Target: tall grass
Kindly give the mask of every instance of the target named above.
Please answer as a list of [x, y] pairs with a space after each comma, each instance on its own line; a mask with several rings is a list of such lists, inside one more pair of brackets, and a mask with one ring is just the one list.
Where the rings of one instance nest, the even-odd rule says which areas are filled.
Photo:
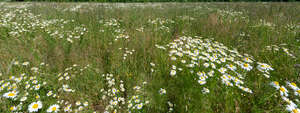
[[[37, 20], [44, 21], [58, 19], [64, 19], [68, 23], [58, 22], [44, 28], [38, 27], [34, 29], [25, 25], [30, 31], [21, 32], [17, 35], [11, 35], [10, 32], [16, 30], [12, 26], [2, 26], [5, 21], [0, 21], [0, 66], [1, 80], [5, 80], [10, 76], [18, 76], [23, 73], [28, 73], [28, 76], [38, 76], [39, 81], [47, 81], [48, 85], [41, 94], [51, 89], [55, 90], [60, 88], [62, 84], [67, 84], [77, 92], [68, 94], [58, 93], [61, 99], [70, 101], [74, 105], [76, 101], [82, 99], [89, 102], [89, 106], [85, 112], [103, 112], [109, 102], [103, 98], [104, 93], [101, 89], [108, 90], [107, 82], [102, 74], [112, 73], [117, 85], [122, 84], [119, 80], [123, 80], [126, 91], [117, 95], [124, 97], [129, 100], [131, 95], [143, 95], [141, 100], [150, 101], [140, 112], [149, 113], [173, 112], [178, 113], [211, 113], [215, 112], [222, 113], [252, 113], [269, 112], [280, 113], [285, 112], [285, 102], [281, 100], [279, 93], [268, 84], [272, 81], [283, 83], [290, 81], [300, 85], [299, 77], [300, 69], [296, 65], [300, 63], [299, 14], [300, 7], [299, 3], [173, 3], [141, 4], [137, 3], [127, 4], [120, 3], [116, 4], [70, 3], [2, 3], [0, 14], [5, 14], [10, 11], [15, 11], [23, 8], [17, 8], [24, 6], [35, 15], [41, 15], [33, 20], [23, 20], [27, 15], [14, 18], [10, 21], [20, 23], [30, 23]], [[194, 74], [189, 73], [189, 68], [184, 68], [185, 72], [179, 73], [174, 77], [170, 76], [171, 65], [180, 65], [170, 60], [168, 51], [156, 48], [156, 44], [166, 47], [166, 45], [183, 36], [199, 36], [219, 42], [230, 48], [235, 48], [242, 54], [246, 53], [252, 56], [255, 61], [264, 62], [271, 65], [274, 71], [270, 72], [270, 79], [261, 76], [258, 70], [245, 73], [246, 77], [246, 85], [252, 89], [253, 93], [246, 93], [236, 88], [231, 88], [222, 84], [218, 78], [210, 79], [205, 87], [211, 91], [207, 94], [203, 94], [203, 86], [199, 85], [195, 79]], [[36, 66], [43, 62], [49, 65], [40, 69], [39, 75], [30, 72], [30, 68], [17, 67], [13, 65], [13, 61], [30, 61], [30, 66]], [[15, 103], [0, 97], [0, 112], [9, 112], [9, 107]], [[286, 48], [295, 58], [288, 55], [281, 49], [277, 51], [268, 51], [266, 46], [275, 45]], [[60, 81], [56, 80], [57, 74], [67, 72], [71, 73], [71, 81]], [[79, 38], [69, 38], [73, 41], [67, 39], [75, 30], [79, 26], [86, 29], [78, 32], [83, 32]], [[67, 71], [65, 69], [75, 64], [79, 65], [78, 69]], [[135, 93], [134, 86], [142, 86], [141, 92]], [[59, 35], [50, 35], [56, 31], [64, 37], [59, 39]], [[161, 88], [166, 89], [166, 94], [158, 93]], [[90, 65], [83, 71], [78, 71], [86, 65]], [[200, 66], [195, 70], [207, 70]], [[44, 99], [44, 103], [56, 101]], [[295, 25], [295, 28], [288, 28], [287, 25]], [[115, 23], [118, 25], [106, 25], [106, 23]], [[126, 109], [122, 109], [117, 112], [125, 112]], [[122, 36], [129, 36], [128, 40]], [[5, 15], [0, 15], [3, 20]], [[43, 108], [43, 113], [48, 108]], [[154, 62], [155, 66], [149, 64]], [[120, 32], [115, 30], [125, 30]], [[122, 37], [117, 40], [117, 36]], [[142, 32], [138, 29], [143, 28]], [[150, 23], [156, 21], [156, 24]], [[288, 45], [279, 45], [284, 43]]]

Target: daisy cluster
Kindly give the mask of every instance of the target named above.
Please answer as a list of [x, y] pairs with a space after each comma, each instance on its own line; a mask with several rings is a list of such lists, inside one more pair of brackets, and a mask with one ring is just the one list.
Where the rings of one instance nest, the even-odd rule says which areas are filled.
[[0, 10], [0, 29], [5, 29], [9, 30], [8, 33], [10, 36], [15, 37], [20, 37], [24, 34], [26, 33], [33, 32], [34, 30], [46, 28], [44, 27], [49, 26], [49, 23], [45, 22], [41, 22], [40, 18], [39, 20], [40, 15], [34, 15], [31, 11], [26, 8], [5, 8]]
[[78, 39], [82, 37], [87, 31], [84, 25], [76, 26], [75, 26], [71, 28], [66, 28], [65, 26], [66, 24], [70, 24], [75, 21], [74, 20], [68, 21], [70, 20], [58, 19], [52, 19], [48, 20], [44, 19], [41, 18], [41, 15], [36, 15], [32, 13], [30, 9], [24, 8], [4, 8], [4, 9], [0, 11], [0, 29], [6, 29], [8, 30], [8, 34], [12, 37], [20, 37], [24, 35], [29, 33], [40, 32], [40, 30], [44, 31], [48, 34], [53, 38], [65, 39], [71, 43], [72, 43], [74, 39]]
[[217, 14], [221, 16], [221, 19], [223, 23], [229, 22], [230, 24], [235, 22], [238, 21], [242, 20], [243, 21], [249, 22], [249, 18], [248, 16], [243, 13], [245, 12], [230, 10], [222, 10], [218, 9], [217, 12]]
[[[45, 30], [52, 38], [61, 39], [65, 39], [69, 42], [71, 43], [75, 42], [72, 40], [80, 39], [83, 35], [87, 33], [87, 30], [84, 25], [76, 26], [75, 27], [70, 29], [70, 30], [64, 27], [63, 25], [65, 25], [69, 23], [70, 24], [74, 23], [74, 20], [68, 21], [69, 20], [59, 19], [52, 19], [54, 20], [49, 20], [52, 21], [54, 23], [55, 23], [52, 27]], [[57, 27], [54, 27], [55, 26]]]
[[279, 45], [274, 45], [266, 46], [266, 50], [271, 51], [275, 53], [276, 52], [282, 51], [286, 54], [292, 58], [296, 58], [296, 56], [292, 54], [288, 48], [287, 48], [283, 46], [287, 46], [288, 45], [284, 43]]
[[297, 34], [298, 31], [299, 33], [300, 29], [300, 24], [287, 24], [285, 27], [287, 30], [295, 34]]
[[127, 33], [126, 35], [125, 28], [124, 30], [121, 26], [121, 20], [118, 20], [114, 18], [112, 18], [108, 20], [100, 20], [100, 24], [103, 24], [104, 28], [104, 29], [99, 30], [102, 31], [105, 29], [112, 31], [114, 37], [114, 41], [117, 41], [121, 39], [125, 40], [129, 39], [129, 35]]
[[176, 23], [175, 22], [175, 21], [171, 19], [161, 18], [157, 18], [155, 19], [148, 19], [148, 23], [154, 26], [156, 31], [160, 31], [160, 30], [168, 32], [170, 32], [170, 27], [169, 29], [168, 25]]
[[254, 26], [252, 27], [263, 27], [268, 28], [273, 30], [274, 28], [275, 30], [276, 25], [273, 23], [265, 21], [267, 20], [261, 19], [260, 19], [258, 23]]
[[[127, 60], [125, 59], [129, 56], [127, 55], [131, 55], [136, 51], [134, 49], [130, 50], [128, 48], [124, 48], [125, 53], [123, 55], [123, 60]], [[122, 48], [119, 48], [119, 50], [122, 50]]]
[[[83, 102], [77, 101], [76, 106], [72, 107], [71, 101], [65, 100], [61, 97], [65, 95], [64, 91], [68, 89], [68, 85], [64, 85], [63, 88], [59, 88], [57, 89], [51, 86], [47, 80], [42, 76], [46, 76], [50, 75], [45, 69], [49, 64], [42, 63], [38, 66], [35, 67], [31, 66], [30, 62], [25, 62], [21, 63], [18, 61], [14, 61], [13, 66], [9, 75], [12, 74], [9, 78], [0, 80], [0, 99], [6, 103], [6, 107], [8, 107], [9, 111], [14, 112], [62, 112], [60, 111], [69, 112], [80, 112], [88, 107], [88, 102]], [[24, 70], [24, 73], [12, 73], [16, 70]], [[63, 91], [59, 89], [64, 89]]]
[[191, 20], [191, 21], [195, 20], [195, 18], [187, 15], [182, 15], [184, 16], [178, 16], [179, 19], [186, 21], [187, 20]]
[[281, 84], [277, 81], [274, 81], [269, 84], [274, 87], [278, 92], [279, 90], [280, 95], [282, 99], [286, 104], [286, 110], [292, 113], [300, 113], [300, 110], [298, 106], [300, 103], [299, 101], [300, 97], [300, 89], [297, 85], [296, 83], [292, 82], [286, 81], [286, 87], [283, 85], [279, 85]]
[[[130, 93], [125, 90], [124, 82], [121, 80], [117, 80], [115, 76], [112, 74], [103, 74], [102, 76], [105, 80], [105, 85], [104, 89], [101, 89], [102, 97], [102, 101], [104, 102], [105, 106], [105, 113], [113, 112], [118, 113], [116, 112], [121, 112], [121, 110], [127, 110], [127, 112], [138, 112], [144, 108], [144, 106], [148, 104], [150, 102], [145, 100], [143, 89], [142, 87], [138, 86], [133, 87], [133, 91], [131, 92], [134, 94], [127, 94]], [[144, 85], [148, 83], [144, 82], [143, 85]]]
[[[269, 65], [264, 63], [256, 62], [250, 55], [246, 54], [242, 55], [235, 49], [231, 49], [225, 46], [221, 43], [214, 41], [211, 39], [204, 39], [198, 36], [192, 37], [183, 36], [166, 45], [169, 51], [169, 57], [172, 62], [170, 72], [170, 76], [175, 77], [180, 77], [182, 73], [187, 72], [195, 76], [195, 78], [200, 85], [205, 85], [208, 79], [212, 78], [216, 78], [220, 81], [227, 86], [231, 86], [231, 87], [235, 86], [244, 91], [252, 94], [252, 90], [244, 85], [244, 81], [247, 73], [253, 70], [255, 65], [257, 65], [257, 69], [262, 72], [265, 77], [269, 78], [270, 74], [269, 71], [274, 69]], [[208, 94], [209, 90], [206, 88], [202, 91]]]

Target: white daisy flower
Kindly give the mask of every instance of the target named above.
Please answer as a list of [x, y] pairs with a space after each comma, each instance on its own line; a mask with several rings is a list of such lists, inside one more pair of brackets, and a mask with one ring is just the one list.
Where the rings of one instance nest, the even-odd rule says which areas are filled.
[[162, 94], [166, 94], [166, 90], [162, 88], [160, 88], [159, 92], [162, 96]]
[[141, 103], [137, 105], [137, 109], [141, 109], [143, 107], [143, 103]]
[[27, 100], [27, 97], [25, 96], [21, 98], [20, 101], [23, 102]]
[[58, 106], [60, 105], [55, 104], [53, 105], [51, 105], [47, 110], [48, 113], [55, 112], [53, 113], [57, 113], [58, 112], [60, 107]]
[[295, 92], [295, 90], [299, 89], [295, 83], [293, 82], [286, 82], [290, 88], [292, 88]]
[[288, 96], [288, 90], [283, 86], [282, 85], [279, 89], [280, 91], [280, 95], [283, 96]]
[[206, 84], [206, 81], [204, 80], [198, 80], [198, 82], [201, 86], [202, 85]]
[[171, 70], [170, 75], [172, 76], [176, 75], [176, 70]]
[[17, 91], [10, 91], [12, 92], [8, 92], [3, 95], [3, 97], [8, 98], [14, 99], [16, 97], [18, 93]]
[[246, 63], [242, 63], [241, 66], [242, 68], [248, 71], [249, 71], [253, 68], [252, 67], [250, 64]]
[[40, 109], [42, 108], [42, 102], [40, 101], [36, 102], [34, 102], [29, 105], [28, 107], [28, 111], [31, 112], [36, 112]]
[[277, 89], [281, 88], [280, 87], [279, 82], [275, 81], [273, 82], [272, 82], [269, 84]]
[[202, 91], [205, 95], [206, 94], [210, 92], [209, 89], [205, 88], [203, 88]]
[[15, 106], [11, 106], [10, 108], [10, 112], [11, 110], [12, 112], [17, 110], [17, 107]]

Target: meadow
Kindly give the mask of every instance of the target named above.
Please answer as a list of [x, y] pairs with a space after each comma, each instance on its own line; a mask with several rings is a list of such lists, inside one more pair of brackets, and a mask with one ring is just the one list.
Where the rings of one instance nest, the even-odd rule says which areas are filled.
[[300, 113], [300, 3], [295, 2], [289, 3], [249, 3], [245, 2], [227, 3], [218, 2], [198, 3], [71, 3], [39, 2], [0, 2], [0, 113], [7, 113], [50, 112], [95, 113]]

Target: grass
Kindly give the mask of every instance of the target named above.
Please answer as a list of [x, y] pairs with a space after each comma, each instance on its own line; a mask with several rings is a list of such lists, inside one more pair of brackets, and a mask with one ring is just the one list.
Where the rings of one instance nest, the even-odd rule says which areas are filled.
[[[46, 112], [50, 105], [58, 104], [62, 113], [70, 105], [71, 112], [125, 112], [160, 113], [164, 112], [185, 113], [257, 113], [266, 112], [279, 113], [296, 111], [300, 106], [299, 100], [300, 96], [295, 95], [298, 89], [289, 88], [287, 81], [300, 85], [300, 67], [296, 65], [300, 63], [300, 26], [299, 3], [165, 3], [49, 3], [36, 3], [32, 2], [16, 3], [10, 3], [2, 2], [0, 10], [0, 87], [0, 112], [29, 111], [28, 105], [34, 102], [41, 101], [43, 105], [39, 112]], [[198, 48], [201, 55], [195, 57], [204, 56], [203, 51], [213, 56], [206, 44], [214, 44], [210, 47], [214, 49], [219, 48], [235, 60], [218, 63], [214, 61], [201, 59], [193, 60], [195, 56], [182, 52], [184, 56], [180, 57], [180, 48], [193, 52]], [[233, 86], [231, 87], [222, 76], [229, 74], [236, 78], [240, 78], [234, 73], [241, 73], [243, 84], [239, 84], [250, 89], [252, 93], [240, 87], [232, 79]], [[281, 88], [274, 88], [269, 84], [274, 81], [278, 81], [282, 87], [287, 88], [289, 96], [282, 94]], [[266, 72], [258, 69], [260, 61], [269, 65], [275, 70]], [[249, 72], [242, 68], [246, 62], [243, 58], [250, 58], [254, 63], [248, 62], [252, 67]], [[201, 77], [198, 72], [206, 72], [205, 84], [201, 85], [197, 82]], [[10, 91], [18, 91], [17, 97], [7, 98], [3, 95]], [[291, 103], [281, 98], [286, 97], [295, 103], [292, 110], [286, 110]], [[227, 64], [233, 64], [238, 68], [234, 71], [228, 71]], [[227, 68], [227, 74], [219, 72], [222, 67]], [[221, 53], [216, 52], [218, 58], [221, 62]], [[49, 91], [57, 95], [46, 96]], [[41, 85], [40, 89], [34, 90], [37, 84]], [[214, 71], [213, 76], [208, 76], [210, 71]], [[27, 97], [26, 101], [21, 101], [21, 97]], [[231, 52], [235, 48], [239, 53]], [[195, 66], [186, 66], [194, 62]], [[209, 67], [204, 67], [205, 63], [209, 63]], [[14, 79], [22, 77], [20, 82]], [[171, 74], [172, 70], [176, 71], [176, 74]], [[9, 81], [8, 87], [3, 85]], [[211, 63], [217, 66], [215, 70]], [[32, 83], [35, 79], [39, 83]], [[209, 93], [204, 92], [207, 87]], [[175, 48], [177, 52], [171, 53]], [[177, 45], [174, 49], [171, 45]], [[262, 74], [268, 74], [269, 78]], [[200, 40], [201, 43], [194, 43]], [[191, 49], [185, 46], [190, 45]], [[196, 44], [196, 48], [191, 47]], [[176, 60], [171, 59], [176, 56]], [[234, 61], [243, 61], [238, 63]], [[30, 84], [29, 88], [25, 87]]]

